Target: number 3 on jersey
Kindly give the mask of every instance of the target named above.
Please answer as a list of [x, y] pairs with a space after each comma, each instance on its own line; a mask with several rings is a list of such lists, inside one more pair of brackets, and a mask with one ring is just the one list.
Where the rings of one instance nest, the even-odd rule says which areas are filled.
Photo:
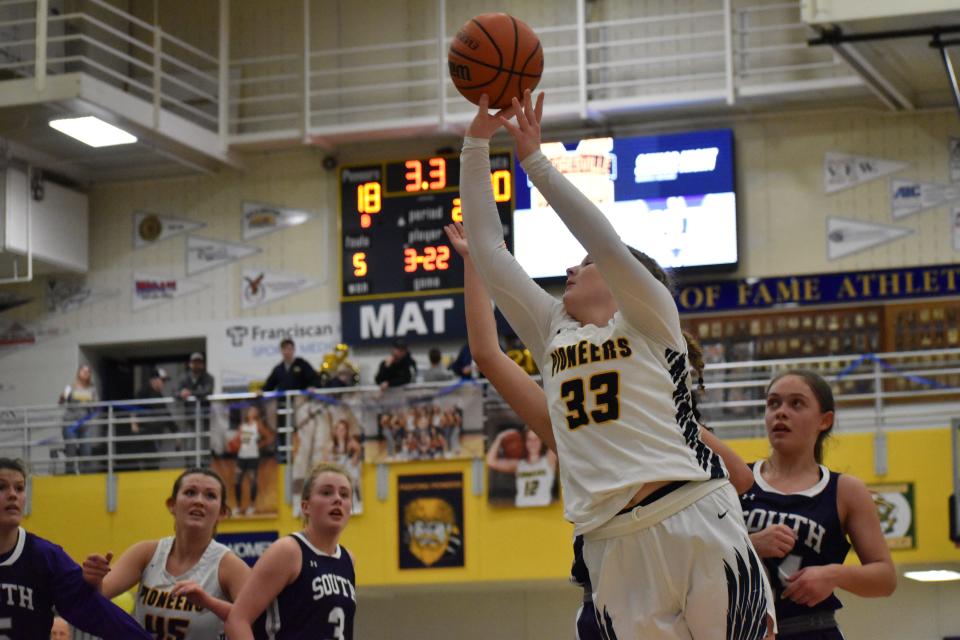
[[[619, 415], [619, 373], [615, 371], [593, 374], [586, 382], [583, 378], [573, 378], [562, 383], [560, 390], [562, 399], [566, 402], [567, 412], [566, 418], [569, 429], [573, 430], [592, 422], [597, 424], [618, 419]], [[588, 412], [586, 393], [588, 389], [592, 394], [591, 408]]]

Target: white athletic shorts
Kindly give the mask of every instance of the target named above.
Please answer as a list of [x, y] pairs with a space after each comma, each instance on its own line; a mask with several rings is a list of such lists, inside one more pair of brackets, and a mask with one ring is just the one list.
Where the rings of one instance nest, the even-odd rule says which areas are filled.
[[649, 640], [672, 639], [714, 640], [761, 640], [767, 631], [767, 614], [774, 615], [774, 600], [763, 566], [749, 540], [737, 494], [727, 480], [686, 484], [648, 506], [639, 506], [584, 535], [583, 554], [590, 576], [597, 619], [605, 640]]

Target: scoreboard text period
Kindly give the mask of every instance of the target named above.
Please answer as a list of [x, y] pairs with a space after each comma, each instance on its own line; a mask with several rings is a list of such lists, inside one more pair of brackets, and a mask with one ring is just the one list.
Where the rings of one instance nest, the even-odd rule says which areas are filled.
[[[410, 159], [342, 168], [340, 172], [341, 301], [378, 297], [426, 295], [442, 291], [463, 289], [462, 261], [450, 245], [443, 230], [445, 225], [462, 220], [459, 193], [459, 155]], [[511, 153], [491, 153], [491, 185], [509, 248], [512, 238], [509, 229], [514, 199], [513, 163]]]

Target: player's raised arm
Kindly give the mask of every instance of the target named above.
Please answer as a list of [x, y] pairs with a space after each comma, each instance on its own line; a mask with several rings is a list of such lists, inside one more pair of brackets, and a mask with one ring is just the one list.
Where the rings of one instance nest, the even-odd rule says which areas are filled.
[[500, 349], [495, 321], [489, 296], [482, 280], [476, 270], [470, 254], [470, 246], [463, 228], [459, 223], [445, 226], [445, 231], [451, 244], [464, 260], [464, 294], [469, 348], [478, 367], [525, 424], [535, 432], [549, 449], [555, 452], [556, 446], [544, 393], [541, 387], [515, 362]]
[[608, 284], [622, 314], [634, 326], [670, 345], [683, 345], [678, 315], [675, 303], [669, 291], [633, 254], [598, 207], [562, 175], [540, 151], [543, 93], [539, 95], [534, 105], [528, 90], [524, 95], [522, 104], [514, 99], [514, 109], [517, 125], [502, 118], [502, 123], [515, 140], [521, 164], [530, 178], [577, 240], [582, 244]]
[[512, 115], [512, 110], [506, 110], [495, 116], [488, 115], [486, 95], [481, 101], [478, 112], [467, 131], [461, 156], [461, 173], [460, 188], [464, 224], [471, 239], [471, 249], [475, 267], [483, 279], [489, 293], [497, 303], [517, 334], [538, 360], [542, 357], [547, 340], [550, 322], [559, 305], [555, 299], [540, 288], [525, 272], [505, 246], [502, 226], [498, 215], [490, 178], [489, 138], [502, 125], [497, 116]]

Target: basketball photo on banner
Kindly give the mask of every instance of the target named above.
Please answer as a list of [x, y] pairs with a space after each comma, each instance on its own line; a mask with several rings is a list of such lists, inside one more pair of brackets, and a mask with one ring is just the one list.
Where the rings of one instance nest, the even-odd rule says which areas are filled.
[[262, 515], [276, 515], [278, 511], [277, 414], [276, 400], [254, 398], [249, 400], [211, 401], [211, 449], [213, 453], [212, 467], [224, 480], [228, 488], [228, 503], [234, 516], [248, 517]]
[[448, 68], [453, 83], [459, 92], [471, 102], [478, 105], [481, 95], [488, 95], [490, 109], [500, 109], [508, 107], [514, 97], [520, 99], [526, 89], [533, 90], [538, 84], [543, 71], [544, 61], [543, 50], [537, 36], [526, 23], [506, 13], [489, 13], [475, 16], [458, 30], [449, 48], [448, 55]]
[[510, 408], [487, 410], [485, 431], [487, 444], [486, 456], [488, 500], [494, 506], [534, 507], [546, 506], [557, 500], [560, 494], [557, 479], [557, 455], [547, 448], [536, 434], [525, 426]]
[[401, 462], [406, 461], [480, 457], [483, 452], [483, 434], [482, 390], [475, 384], [463, 384], [440, 390], [423, 390], [391, 389], [383, 394], [378, 401], [364, 404], [362, 422], [367, 438], [367, 457], [372, 462]]
[[463, 475], [459, 473], [444, 474], [400, 475], [397, 479], [398, 495], [399, 569], [409, 569], [452, 567], [463, 567], [465, 560], [464, 552]]
[[295, 430], [293, 446], [292, 496], [299, 496], [305, 479], [313, 467], [322, 462], [333, 462], [342, 466], [350, 476], [353, 492], [352, 515], [363, 513], [362, 468], [364, 457], [363, 435], [360, 423], [347, 400], [352, 394], [342, 394], [335, 397], [315, 398], [301, 396], [294, 398], [294, 424]]

